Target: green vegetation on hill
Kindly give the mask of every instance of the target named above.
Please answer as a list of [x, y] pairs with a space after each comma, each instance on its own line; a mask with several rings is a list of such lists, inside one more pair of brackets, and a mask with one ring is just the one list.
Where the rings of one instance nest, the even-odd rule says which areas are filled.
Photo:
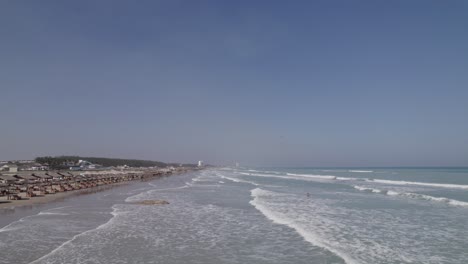
[[74, 163], [76, 164], [79, 160], [85, 160], [90, 162], [94, 164], [98, 164], [106, 167], [127, 165], [131, 167], [155, 167], [153, 166], [161, 167], [165, 167], [169, 165], [165, 163], [157, 161], [142, 160], [130, 159], [102, 158], [98, 157], [90, 157], [68, 156], [61, 156], [55, 157], [47, 156], [45, 157], [38, 157], [34, 160], [37, 162], [43, 164], [47, 163], [51, 169], [64, 169], [70, 167], [69, 164]]

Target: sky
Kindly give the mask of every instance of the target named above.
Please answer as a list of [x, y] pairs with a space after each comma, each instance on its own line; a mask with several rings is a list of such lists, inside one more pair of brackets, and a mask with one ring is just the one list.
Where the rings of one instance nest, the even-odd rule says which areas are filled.
[[131, 1], [49, 1], [2, 0], [0, 7], [0, 160], [27, 159], [45, 155], [73, 155], [140, 159], [194, 163], [199, 160], [218, 165], [230, 165], [236, 162], [250, 166], [468, 166], [468, 1], [418, 1], [261, 1], [207, 1], [203, 0]]

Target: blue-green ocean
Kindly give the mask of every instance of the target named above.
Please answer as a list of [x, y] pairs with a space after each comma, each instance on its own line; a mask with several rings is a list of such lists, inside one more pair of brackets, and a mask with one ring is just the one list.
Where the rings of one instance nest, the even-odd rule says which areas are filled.
[[[371, 264], [396, 263], [439, 263], [468, 264], [468, 168], [213, 168], [181, 175], [177, 175], [149, 182], [138, 182], [96, 193], [68, 198], [62, 201], [26, 208], [0, 210], [0, 263], [201, 263], [211, 264], [220, 263], [367, 263]], [[165, 199], [171, 204], [158, 206], [135, 205], [130, 202], [149, 199]]]

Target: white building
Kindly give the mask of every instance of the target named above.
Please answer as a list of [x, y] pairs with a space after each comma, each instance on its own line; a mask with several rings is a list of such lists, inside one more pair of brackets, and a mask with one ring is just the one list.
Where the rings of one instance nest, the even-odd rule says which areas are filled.
[[203, 167], [203, 161], [198, 161], [198, 167]]
[[18, 170], [18, 166], [15, 164], [5, 164], [7, 165], [3, 165], [0, 170], [2, 171], [6, 171], [16, 173]]
[[14, 173], [18, 172], [18, 166], [13, 164], [14, 165], [9, 165], [9, 172], [14, 172]]

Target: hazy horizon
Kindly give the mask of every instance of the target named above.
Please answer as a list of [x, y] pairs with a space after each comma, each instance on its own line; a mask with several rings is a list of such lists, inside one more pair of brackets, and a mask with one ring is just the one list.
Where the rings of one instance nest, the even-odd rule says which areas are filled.
[[294, 1], [287, 4], [281, 1], [137, 1], [0, 1], [0, 160], [32, 159], [38, 156], [72, 155], [153, 160], [168, 162], [194, 163], [200, 160], [216, 165], [231, 165], [238, 161], [241, 165], [265, 167], [337, 167], [468, 166], [468, 1]]

